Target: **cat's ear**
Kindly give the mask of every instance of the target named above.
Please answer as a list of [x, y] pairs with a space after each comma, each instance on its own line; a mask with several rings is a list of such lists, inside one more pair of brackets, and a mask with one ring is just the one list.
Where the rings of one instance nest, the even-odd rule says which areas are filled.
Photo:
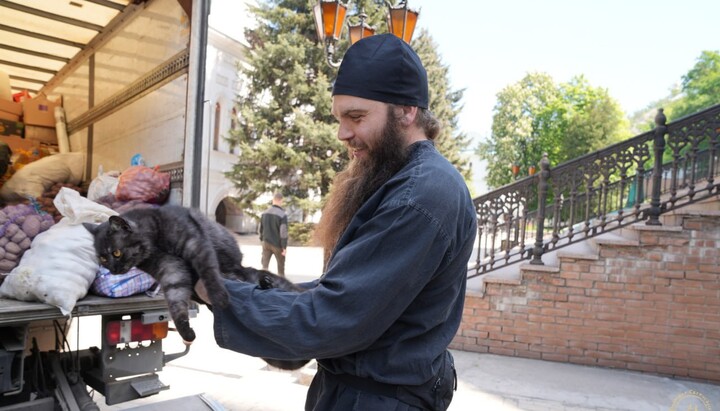
[[121, 217], [117, 216], [111, 216], [109, 219], [110, 228], [113, 232], [121, 230], [131, 232], [131, 228], [129, 224], [126, 220]]
[[82, 223], [85, 228], [94, 236], [96, 234], [97, 230], [98, 224], [86, 223]]

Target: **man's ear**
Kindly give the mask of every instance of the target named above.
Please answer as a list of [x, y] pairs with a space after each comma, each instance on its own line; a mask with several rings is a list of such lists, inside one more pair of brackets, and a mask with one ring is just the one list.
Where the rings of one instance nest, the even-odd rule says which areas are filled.
[[401, 124], [406, 127], [412, 125], [415, 121], [418, 114], [418, 107], [412, 106], [398, 106], [402, 109], [402, 114], [400, 120]]

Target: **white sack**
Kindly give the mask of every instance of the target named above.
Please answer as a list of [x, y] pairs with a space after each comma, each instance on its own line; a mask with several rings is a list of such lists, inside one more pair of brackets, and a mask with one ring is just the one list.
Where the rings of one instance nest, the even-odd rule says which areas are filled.
[[82, 197], [74, 189], [62, 188], [55, 199], [54, 204], [63, 217], [60, 222], [36, 237], [16, 268], [12, 270], [0, 286], [0, 297], [8, 297], [24, 301], [38, 301], [57, 306], [64, 315], [69, 315], [79, 299], [85, 297], [94, 279], [99, 266], [93, 243], [93, 236], [82, 226], [82, 222], [101, 223], [117, 212]]
[[57, 210], [63, 217], [56, 225], [80, 225], [85, 222], [98, 224], [107, 221], [111, 215], [119, 215], [116, 211], [83, 197], [77, 191], [63, 186], [59, 191], [53, 202]]
[[6, 200], [11, 201], [30, 197], [37, 198], [56, 183], [67, 183], [78, 185], [82, 180], [84, 168], [84, 153], [66, 153], [48, 156], [27, 164], [15, 173], [11, 177], [0, 189], [0, 197]]

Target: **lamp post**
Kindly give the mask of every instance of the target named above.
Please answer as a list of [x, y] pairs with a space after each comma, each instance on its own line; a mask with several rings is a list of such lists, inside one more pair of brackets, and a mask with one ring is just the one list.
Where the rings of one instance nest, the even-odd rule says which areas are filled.
[[[341, 38], [347, 15], [347, 11], [351, 1], [344, 3], [340, 0], [319, 0], [313, 8], [313, 14], [318, 40], [323, 43], [328, 65], [334, 68], [339, 67], [341, 60], [335, 60], [336, 47]], [[386, 17], [389, 31], [409, 44], [411, 40], [420, 12], [408, 8], [406, 0], [401, 0], [399, 4], [394, 6], [386, 2], [388, 9], [388, 13]], [[367, 15], [361, 12], [358, 16], [360, 20], [358, 24], [348, 24], [348, 33], [352, 44], [361, 39], [375, 34], [376, 29], [366, 23]]]
[[334, 60], [335, 48], [336, 43], [340, 40], [347, 13], [347, 5], [338, 0], [320, 0], [313, 8], [314, 21], [315, 21], [318, 39], [324, 43], [327, 60], [328, 65], [335, 68], [339, 67], [340, 63]]

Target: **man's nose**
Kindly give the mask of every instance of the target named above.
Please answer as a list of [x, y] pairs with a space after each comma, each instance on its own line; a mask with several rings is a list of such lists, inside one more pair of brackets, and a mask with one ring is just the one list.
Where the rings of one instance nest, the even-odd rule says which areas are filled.
[[341, 122], [338, 128], [337, 136], [340, 141], [345, 141], [350, 139], [353, 138], [354, 134], [352, 130]]

